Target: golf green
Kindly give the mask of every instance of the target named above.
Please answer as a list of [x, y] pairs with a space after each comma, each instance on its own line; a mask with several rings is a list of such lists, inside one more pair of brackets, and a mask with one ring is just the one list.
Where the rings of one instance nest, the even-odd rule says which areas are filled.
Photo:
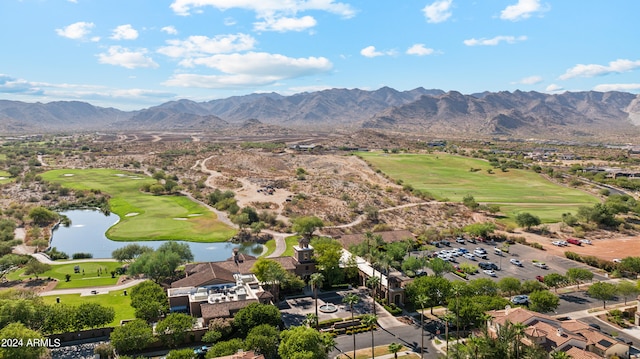
[[[54, 289], [82, 288], [115, 285], [119, 279], [117, 275], [113, 279], [110, 273], [123, 265], [118, 262], [95, 261], [97, 262], [83, 262], [59, 264], [52, 264], [50, 270], [43, 273], [38, 276], [40, 278], [54, 278], [58, 280], [58, 283]], [[8, 274], [7, 277], [10, 280], [18, 280], [36, 277], [33, 275], [24, 275], [25, 268], [22, 268]], [[79, 267], [78, 274], [74, 270], [75, 265]], [[66, 274], [70, 274], [70, 280], [66, 281]]]
[[591, 205], [599, 202], [598, 198], [577, 189], [562, 186], [549, 181], [539, 174], [532, 171], [513, 169], [504, 172], [491, 166], [487, 161], [442, 153], [434, 154], [387, 154], [372, 152], [357, 153], [374, 167], [396, 180], [400, 180], [416, 189], [427, 191], [439, 200], [460, 201], [467, 195], [472, 195], [478, 203], [498, 204], [505, 215], [512, 217], [519, 212], [528, 212], [540, 217], [543, 222], [558, 222], [562, 213], [570, 212], [575, 214], [580, 206]]
[[173, 195], [154, 195], [140, 191], [143, 184], [157, 182], [145, 175], [130, 172], [107, 169], [62, 169], [49, 171], [42, 174], [44, 180], [60, 184], [71, 189], [92, 190], [99, 190], [111, 195], [110, 204], [111, 211], [120, 217], [120, 221], [106, 232], [108, 238], [118, 241], [171, 240], [181, 240], [199, 242], [215, 242], [226, 241], [235, 234], [235, 230], [219, 221], [216, 215], [204, 206], [191, 200], [185, 196]]

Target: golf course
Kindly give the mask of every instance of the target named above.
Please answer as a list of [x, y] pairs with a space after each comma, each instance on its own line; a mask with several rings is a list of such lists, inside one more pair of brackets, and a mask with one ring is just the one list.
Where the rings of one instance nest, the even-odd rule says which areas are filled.
[[105, 235], [111, 240], [122, 241], [169, 240], [181, 240], [199, 242], [219, 242], [228, 240], [235, 234], [235, 230], [218, 220], [216, 215], [204, 206], [184, 196], [176, 195], [155, 195], [139, 191], [144, 183], [156, 183], [156, 180], [145, 175], [122, 171], [107, 169], [63, 169], [49, 171], [42, 174], [42, 178], [47, 181], [60, 184], [65, 187], [72, 189], [85, 190], [98, 190], [111, 196], [109, 203], [111, 211], [120, 217], [120, 221], [109, 229]]
[[580, 190], [552, 183], [541, 175], [532, 171], [516, 169], [509, 169], [505, 172], [495, 168], [486, 161], [477, 159], [441, 153], [435, 154], [391, 154], [371, 152], [360, 152], [359, 156], [394, 180], [401, 180], [403, 184], [410, 185], [414, 188], [428, 192], [438, 200], [461, 202], [464, 196], [472, 195], [477, 202], [500, 205], [501, 213], [511, 219], [519, 212], [528, 212], [539, 217], [545, 223], [561, 221], [561, 214], [569, 212], [575, 214], [580, 206], [590, 206], [599, 202], [598, 198]]

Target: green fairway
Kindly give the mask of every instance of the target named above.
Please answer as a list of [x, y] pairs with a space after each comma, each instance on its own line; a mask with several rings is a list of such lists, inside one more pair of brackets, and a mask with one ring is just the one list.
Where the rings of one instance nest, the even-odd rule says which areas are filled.
[[[118, 280], [118, 275], [112, 278], [110, 272], [123, 265], [118, 262], [80, 262], [74, 263], [56, 265], [55, 263], [50, 270], [38, 276], [40, 278], [46, 278], [50, 277], [58, 280], [58, 283], [54, 289], [83, 288], [97, 286], [104, 286], [115, 285]], [[32, 275], [24, 275], [24, 267], [7, 275], [7, 279], [12, 280], [18, 280], [32, 278], [36, 277]], [[80, 273], [74, 273], [74, 268], [76, 265], [80, 267]], [[66, 282], [66, 274], [71, 275], [70, 281]]]
[[110, 205], [111, 211], [120, 217], [120, 221], [108, 230], [106, 234], [109, 239], [123, 241], [166, 240], [181, 240], [199, 242], [213, 242], [226, 241], [235, 234], [235, 230], [217, 220], [217, 216], [205, 207], [183, 196], [174, 195], [156, 196], [139, 190], [144, 183], [155, 183], [155, 180], [147, 176], [123, 171], [104, 169], [89, 169], [85, 170], [69, 169], [47, 171], [41, 175], [44, 180], [59, 183], [68, 188], [88, 190], [97, 189], [111, 195]]
[[69, 305], [77, 306], [83, 303], [97, 303], [107, 307], [112, 307], [115, 311], [115, 316], [113, 321], [106, 326], [120, 326], [120, 320], [135, 319], [134, 310], [130, 304], [130, 296], [125, 296], [123, 290], [119, 290], [117, 291], [112, 291], [106, 294], [102, 294], [87, 296], [80, 296], [80, 294], [73, 294], [49, 296], [43, 296], [42, 298], [45, 303], [50, 304], [56, 303], [56, 297], [60, 297], [60, 302]]
[[[488, 162], [478, 159], [446, 154], [386, 154], [367, 152], [357, 154], [395, 180], [401, 180], [417, 189], [427, 191], [439, 200], [462, 201], [463, 197], [469, 194], [478, 202], [490, 204], [498, 204], [505, 215], [512, 217], [518, 212], [528, 212], [540, 217], [543, 222], [559, 222], [562, 213], [570, 212], [575, 214], [580, 206], [598, 203], [598, 198], [578, 190], [561, 186], [544, 179], [541, 175], [531, 171], [514, 169], [510, 169], [506, 172], [493, 168]], [[490, 168], [494, 173], [489, 173]]]

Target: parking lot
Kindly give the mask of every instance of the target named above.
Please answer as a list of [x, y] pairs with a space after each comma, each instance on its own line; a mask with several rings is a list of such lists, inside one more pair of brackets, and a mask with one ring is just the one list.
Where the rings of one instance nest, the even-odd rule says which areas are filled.
[[[476, 258], [472, 260], [459, 256], [454, 257], [453, 265], [459, 265], [466, 262], [476, 265], [481, 262], [490, 262], [496, 264], [498, 268], [495, 272], [495, 278], [484, 273], [481, 268], [478, 273], [467, 278], [471, 279], [486, 277], [497, 281], [505, 277], [513, 277], [522, 280], [535, 280], [537, 276], [544, 276], [550, 273], [558, 273], [564, 275], [568, 269], [578, 267], [593, 270], [593, 268], [585, 264], [572, 261], [566, 258], [549, 254], [545, 251], [519, 244], [509, 245], [509, 253], [496, 254], [493, 248], [497, 245], [501, 247], [501, 243], [485, 242], [470, 243], [466, 242], [463, 244], [452, 241], [450, 247], [442, 246], [436, 250], [449, 250], [462, 247], [473, 253], [476, 248], [484, 248], [487, 254], [487, 259]], [[548, 268], [544, 269], [534, 266], [534, 260], [545, 263]], [[444, 276], [450, 280], [462, 279], [453, 273], [449, 273]], [[515, 265], [510, 263], [510, 259], [516, 259], [523, 263], [521, 267]], [[607, 278], [594, 272], [594, 280], [603, 280]]]

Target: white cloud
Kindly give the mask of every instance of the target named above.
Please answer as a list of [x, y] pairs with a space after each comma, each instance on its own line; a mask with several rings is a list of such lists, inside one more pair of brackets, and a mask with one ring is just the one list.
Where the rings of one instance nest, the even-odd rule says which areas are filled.
[[244, 54], [219, 54], [207, 57], [192, 59], [188, 60], [189, 65], [203, 65], [217, 70], [223, 73], [214, 75], [182, 74], [176, 74], [162, 84], [170, 86], [213, 88], [238, 87], [272, 84], [282, 80], [312, 75], [326, 72], [332, 69], [332, 64], [328, 59], [321, 57], [295, 58], [287, 57], [283, 55], [260, 52], [251, 52]]
[[287, 14], [297, 14], [295, 13], [311, 10], [319, 10], [337, 14], [347, 18], [355, 16], [355, 11], [349, 4], [337, 2], [333, 0], [289, 0], [285, 1], [279, 0], [262, 0], [258, 1], [254, 0], [174, 0], [170, 6], [176, 14], [185, 16], [190, 15], [190, 11], [194, 8], [198, 8], [207, 6], [211, 6], [221, 10], [225, 10], [233, 8], [239, 8], [254, 11], [260, 19], [268, 15]]
[[95, 25], [89, 22], [76, 22], [65, 27], [61, 29], [55, 29], [56, 33], [60, 36], [65, 37], [70, 39], [79, 40], [85, 39], [87, 35], [91, 32], [91, 30]]
[[476, 39], [475, 38], [464, 40], [463, 43], [468, 46], [495, 46], [503, 42], [510, 44], [527, 40], [527, 36], [521, 36], [517, 37], [511, 36], [496, 36], [496, 37], [489, 39], [484, 38]]
[[613, 91], [640, 91], [640, 83], [630, 83], [626, 84], [601, 84], [594, 87], [594, 91], [604, 92]]
[[615, 73], [619, 73], [631, 71], [637, 68], [640, 68], [640, 60], [635, 61], [624, 59], [619, 59], [609, 63], [608, 66], [595, 64], [579, 64], [567, 70], [564, 74], [559, 77], [561, 80], [565, 80], [577, 77], [591, 77], [605, 75]]
[[317, 22], [312, 16], [304, 16], [300, 18], [290, 17], [279, 17], [281, 18], [266, 17], [264, 21], [254, 23], [254, 29], [258, 31], [275, 31], [279, 32], [294, 31], [302, 31], [316, 26]]
[[440, 23], [445, 21], [451, 17], [452, 13], [450, 9], [452, 5], [452, 0], [438, 0], [431, 4], [424, 7], [423, 11], [429, 23]]
[[164, 26], [166, 27], [162, 27], [161, 30], [162, 31], [170, 35], [177, 35], [178, 33], [177, 29], [173, 26]]
[[408, 49], [407, 48], [406, 54], [412, 55], [423, 56], [430, 55], [434, 53], [434, 49], [428, 48], [423, 44], [415, 44]]
[[559, 92], [564, 90], [565, 89], [561, 86], [556, 84], [551, 84], [547, 86], [545, 90], [547, 92]]
[[112, 31], [112, 36], [109, 38], [116, 40], [133, 40], [137, 39], [139, 35], [137, 30], [134, 29], [131, 24], [122, 25], [118, 26]]
[[0, 93], [9, 94], [23, 94], [38, 95], [43, 93], [41, 89], [35, 84], [22, 79], [17, 79], [10, 76], [4, 74], [0, 74]]
[[177, 58], [184, 58], [206, 56], [206, 55], [250, 50], [254, 48], [256, 41], [252, 36], [245, 34], [239, 33], [237, 34], [219, 35], [211, 38], [204, 36], [191, 36], [184, 40], [167, 40], [166, 43], [170, 46], [161, 47], [157, 52], [170, 57]]
[[369, 46], [364, 48], [360, 51], [360, 55], [370, 58], [381, 56], [382, 56], [385, 54], [376, 50], [374, 46]]
[[237, 22], [234, 18], [230, 17], [226, 17], [223, 22], [225, 26], [232, 26], [236, 24]]
[[542, 82], [543, 80], [544, 79], [540, 76], [530, 76], [521, 79], [517, 82], [518, 84], [531, 85], [537, 84]]
[[508, 6], [503, 10], [501, 11], [500, 18], [504, 20], [517, 21], [531, 17], [535, 13], [540, 13], [548, 11], [549, 7], [544, 7], [540, 4], [540, 0], [518, 0], [517, 4]]
[[140, 68], [156, 68], [160, 66], [151, 59], [152, 58], [146, 56], [148, 50], [144, 49], [134, 51], [118, 46], [110, 46], [107, 53], [102, 53], [98, 55], [99, 63], [125, 67], [129, 69]]

